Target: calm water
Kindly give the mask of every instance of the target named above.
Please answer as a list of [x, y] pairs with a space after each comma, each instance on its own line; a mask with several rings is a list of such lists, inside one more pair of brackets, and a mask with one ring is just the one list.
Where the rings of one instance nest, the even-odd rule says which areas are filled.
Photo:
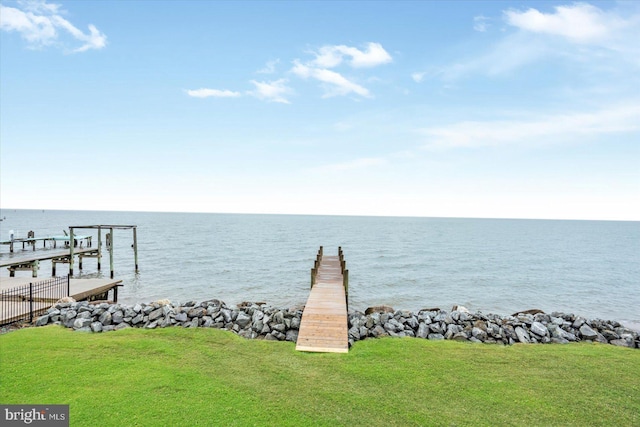
[[[376, 303], [414, 310], [429, 307], [451, 308], [456, 303], [474, 310], [504, 314], [532, 308], [570, 312], [593, 318], [615, 319], [640, 324], [640, 222], [515, 220], [263, 215], [2, 210], [0, 217], [7, 217], [0, 224], [0, 239], [7, 240], [11, 229], [23, 238], [30, 229], [38, 236], [59, 235], [71, 225], [118, 224], [138, 226], [140, 273], [135, 275], [131, 230], [116, 230], [114, 237], [116, 277], [125, 280], [119, 296], [123, 302], [147, 302], [166, 297], [175, 302], [219, 298], [232, 305], [247, 300], [285, 307], [304, 304], [308, 295], [310, 269], [319, 246], [324, 245], [326, 254], [337, 254], [338, 245], [343, 247], [350, 272], [350, 308], [363, 309]], [[103, 272], [97, 273], [95, 259], [86, 259], [83, 277], [98, 277], [108, 274], [108, 255], [103, 260]], [[39, 273], [43, 277], [50, 275], [50, 264], [43, 264]], [[2, 246], [2, 258], [9, 257], [8, 246]], [[65, 266], [58, 266], [59, 275], [66, 273]], [[0, 276], [9, 276], [4, 268]], [[29, 271], [17, 275], [29, 276]]]

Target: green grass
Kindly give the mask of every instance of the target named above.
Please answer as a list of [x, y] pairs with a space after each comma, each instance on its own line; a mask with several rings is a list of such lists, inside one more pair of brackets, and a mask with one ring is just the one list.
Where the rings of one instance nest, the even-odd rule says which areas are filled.
[[348, 354], [296, 353], [293, 343], [246, 340], [228, 332], [211, 329], [170, 328], [159, 330], [132, 329], [101, 334], [77, 333], [57, 326], [24, 329], [0, 336], [0, 403], [70, 404], [71, 425], [112, 425], [116, 426], [179, 425], [189, 426], [236, 425], [326, 425], [407, 426], [411, 425], [476, 426], [564, 425], [640, 426], [640, 351], [597, 344], [499, 346], [413, 339], [391, 339], [367, 340], [356, 344]]

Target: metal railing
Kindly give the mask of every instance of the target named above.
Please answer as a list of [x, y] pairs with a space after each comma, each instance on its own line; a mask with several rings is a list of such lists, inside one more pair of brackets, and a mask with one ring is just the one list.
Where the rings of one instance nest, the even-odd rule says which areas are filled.
[[32, 322], [35, 316], [45, 311], [54, 303], [61, 298], [69, 296], [70, 290], [70, 286], [69, 275], [62, 277], [55, 277], [48, 279], [38, 281], [4, 290], [0, 291], [0, 325], [3, 325], [19, 321], [26, 320]]

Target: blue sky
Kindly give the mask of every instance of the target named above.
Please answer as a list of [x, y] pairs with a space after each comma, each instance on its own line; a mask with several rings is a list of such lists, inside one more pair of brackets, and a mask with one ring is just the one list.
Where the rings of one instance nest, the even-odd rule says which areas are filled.
[[0, 208], [12, 208], [469, 217], [640, 220], [640, 2], [426, 1], [397, 2], [19, 1], [0, 0]]

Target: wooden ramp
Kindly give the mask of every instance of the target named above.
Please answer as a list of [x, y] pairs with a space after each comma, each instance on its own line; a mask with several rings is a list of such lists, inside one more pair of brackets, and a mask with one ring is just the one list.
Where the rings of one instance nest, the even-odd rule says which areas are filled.
[[312, 288], [303, 313], [297, 341], [296, 350], [312, 352], [329, 352], [344, 353], [348, 352], [348, 325], [346, 295], [341, 256], [321, 256], [322, 250], [321, 248], [318, 266], [314, 277], [312, 272]]

